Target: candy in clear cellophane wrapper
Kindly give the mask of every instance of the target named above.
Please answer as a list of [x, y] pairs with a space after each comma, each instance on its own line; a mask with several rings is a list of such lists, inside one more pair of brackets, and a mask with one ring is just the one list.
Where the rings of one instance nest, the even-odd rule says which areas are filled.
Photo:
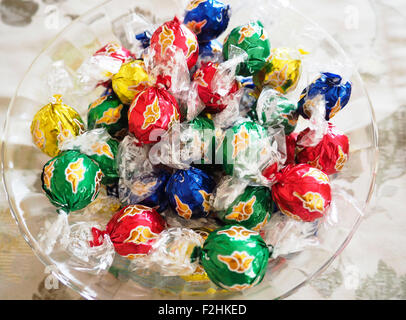
[[217, 38], [227, 29], [231, 14], [231, 9], [229, 5], [227, 5], [220, 1], [216, 0], [209, 0], [201, 1], [191, 0], [186, 9], [186, 11], [183, 23], [196, 34], [199, 44], [204, 43]]
[[278, 92], [274, 90], [269, 87], [265, 87], [262, 91], [258, 99], [256, 106], [256, 111], [259, 123], [266, 127], [276, 127], [280, 126], [284, 128], [285, 135], [288, 135], [294, 131], [296, 127], [298, 119], [297, 106], [296, 104], [290, 101]]
[[122, 65], [119, 70], [112, 78], [112, 87], [115, 93], [124, 105], [130, 105], [136, 95], [145, 89], [150, 85], [150, 78], [146, 70], [145, 66], [144, 61], [140, 60], [136, 60], [128, 62]]
[[336, 174], [342, 170], [349, 157], [349, 138], [338, 130], [332, 123], [328, 123], [328, 126], [323, 135], [321, 141], [314, 143], [312, 138], [315, 134], [315, 129], [307, 128], [298, 135], [297, 140], [297, 144], [298, 152], [296, 158], [297, 163], [306, 163], [324, 172], [328, 175]]
[[326, 213], [330, 205], [332, 197], [329, 177], [323, 172], [306, 164], [289, 164], [279, 172], [272, 170], [264, 169], [264, 176], [274, 183], [271, 188], [273, 199], [282, 213], [296, 220], [310, 222], [323, 217]]
[[120, 45], [120, 44], [112, 42], [113, 43], [108, 43], [97, 51], [91, 57], [84, 61], [77, 71], [77, 76], [80, 88], [86, 92], [92, 90], [99, 85], [105, 85], [110, 82], [113, 76], [118, 73], [122, 65], [131, 61], [135, 59], [134, 58], [130, 51]]
[[303, 90], [298, 103], [298, 113], [306, 119], [310, 118], [321, 96], [325, 102], [325, 119], [328, 120], [332, 118], [342, 109], [348, 104], [351, 95], [352, 85], [350, 81], [345, 81], [340, 75], [328, 72], [324, 72], [306, 88]]
[[174, 125], [162, 136], [160, 141], [152, 147], [149, 153], [149, 158], [154, 165], [164, 165], [176, 169], [188, 170], [192, 164], [212, 164], [214, 161], [215, 129], [213, 121], [203, 116], [199, 116], [193, 120], [188, 122], [178, 123]]
[[166, 64], [167, 59], [177, 50], [173, 50], [174, 47], [181, 49], [185, 58], [186, 58], [189, 70], [195, 65], [198, 59], [199, 51], [199, 44], [196, 36], [190, 29], [180, 22], [176, 16], [173, 20], [165, 22], [163, 25], [156, 29], [151, 38], [151, 42], [150, 47], [155, 50], [154, 60], [154, 64], [158, 65], [162, 63]]
[[86, 155], [97, 163], [103, 173], [103, 177], [100, 183], [107, 185], [113, 184], [118, 182], [119, 176], [117, 162], [117, 157], [119, 142], [111, 138], [104, 128], [101, 128], [88, 131], [76, 137], [64, 141], [61, 145], [61, 150], [76, 150]]
[[231, 291], [241, 291], [253, 287], [261, 282], [266, 272], [270, 253], [268, 247], [258, 232], [235, 225], [230, 225], [218, 229], [210, 233], [202, 247], [196, 247], [192, 255], [192, 261], [198, 260], [207, 274], [211, 281], [221, 288]]
[[48, 254], [52, 251], [59, 237], [63, 241], [69, 234], [68, 213], [80, 210], [87, 206], [97, 198], [100, 188], [103, 174], [98, 164], [87, 156], [75, 150], [69, 150], [64, 152], [49, 161], [44, 165], [41, 177], [42, 187], [46, 195], [52, 204], [57, 208], [58, 216], [57, 220], [51, 224], [46, 224], [40, 238], [41, 245]]
[[187, 170], [178, 170], [170, 177], [166, 187], [166, 193], [172, 208], [179, 216], [187, 220], [194, 219], [202, 217], [206, 217], [210, 214], [212, 210], [210, 202], [210, 198], [215, 186], [214, 180], [208, 173], [196, 168], [192, 167]]
[[277, 141], [274, 136], [270, 135], [267, 129], [259, 124], [247, 119], [240, 119], [235, 125], [224, 132], [221, 139], [220, 147], [216, 149], [216, 159], [222, 156], [223, 166], [226, 174], [234, 176], [238, 178], [247, 179], [253, 182], [259, 183], [262, 179], [262, 170], [271, 163], [282, 163], [280, 157], [278, 150]]
[[88, 106], [87, 117], [88, 130], [99, 128], [105, 128], [111, 136], [121, 140], [128, 133], [128, 106], [123, 104], [114, 93], [107, 93], [107, 92]]
[[[166, 176], [154, 167], [149, 158], [150, 147], [147, 145], [138, 145], [138, 140], [131, 135], [127, 135], [120, 144], [117, 158], [119, 171], [119, 178], [118, 191], [120, 200], [123, 205], [138, 204], [150, 197], [156, 196], [161, 197], [157, 193], [161, 188], [161, 183], [165, 184]], [[165, 202], [163, 202], [159, 205], [165, 207]]]
[[84, 124], [78, 112], [69, 106], [63, 103], [61, 95], [54, 95], [50, 103], [41, 108], [35, 115], [31, 123], [31, 133], [34, 144], [42, 151], [51, 157], [57, 156], [60, 152], [59, 145], [65, 140], [83, 133], [85, 129]]
[[271, 54], [265, 65], [254, 77], [254, 82], [260, 91], [264, 87], [268, 86], [282, 94], [286, 94], [292, 91], [297, 87], [301, 74], [302, 64], [300, 51], [288, 48], [275, 48], [271, 50]]
[[179, 106], [176, 100], [166, 89], [161, 86], [153, 86], [142, 91], [136, 96], [131, 105], [129, 111], [129, 130], [138, 140], [140, 144], [149, 144], [156, 143], [159, 137], [164, 133], [174, 124], [180, 121], [180, 113]]
[[[228, 105], [228, 101], [233, 99], [235, 94], [239, 89], [238, 81], [230, 79], [230, 83], [225, 83], [221, 85], [215, 80], [219, 80], [220, 76], [215, 74], [219, 71], [220, 64], [216, 63], [208, 62], [202, 64], [202, 66], [197, 70], [193, 76], [193, 82], [197, 84], [197, 88], [199, 97], [205, 105], [205, 112], [212, 113], [217, 113], [223, 111]], [[224, 77], [222, 80], [224, 83]]]
[[129, 205], [120, 210], [111, 218], [104, 231], [97, 228], [92, 228], [93, 239], [90, 243], [91, 247], [102, 245], [104, 240], [104, 236], [108, 235], [115, 248], [116, 253], [130, 259], [136, 259], [137, 257], [144, 256], [150, 251], [152, 244], [157, 237], [166, 227], [166, 222], [154, 209], [141, 205]]
[[257, 22], [253, 22], [234, 28], [226, 38], [223, 47], [223, 55], [225, 60], [229, 60], [230, 47], [234, 46], [240, 48], [248, 55], [248, 59], [240, 64], [237, 69], [237, 74], [243, 76], [252, 76], [259, 72], [265, 65], [271, 53], [270, 48], [270, 43], [262, 22], [258, 21]]

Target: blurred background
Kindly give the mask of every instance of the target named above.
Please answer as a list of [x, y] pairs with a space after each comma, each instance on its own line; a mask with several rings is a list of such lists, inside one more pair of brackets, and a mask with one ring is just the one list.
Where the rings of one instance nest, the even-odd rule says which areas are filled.
[[[380, 156], [375, 195], [359, 229], [348, 246], [326, 271], [287, 299], [406, 299], [406, 216], [403, 212], [406, 181], [406, 33], [406, 1], [402, 0], [278, 0], [283, 5], [291, 5], [321, 26], [337, 40], [357, 66], [371, 98], [378, 124]], [[36, 56], [60, 31], [74, 19], [104, 1], [100, 0], [0, 0], [0, 64], [2, 72], [0, 79], [0, 130], [3, 129], [8, 105], [22, 77]], [[0, 299], [82, 299], [79, 295], [51, 277], [52, 270], [43, 266], [20, 234], [10, 213], [2, 185], [0, 191]]]

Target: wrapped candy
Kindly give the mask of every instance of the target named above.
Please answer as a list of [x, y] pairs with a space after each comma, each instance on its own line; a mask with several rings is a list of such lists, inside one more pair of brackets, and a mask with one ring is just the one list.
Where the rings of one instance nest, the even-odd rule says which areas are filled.
[[[290, 164], [276, 174], [275, 180], [276, 182], [271, 189], [273, 199], [282, 213], [294, 219], [309, 222], [313, 221], [324, 216], [331, 203], [331, 191], [330, 182], [328, 176], [323, 172], [306, 164], [302, 164], [294, 165]], [[263, 175], [267, 178], [274, 180], [265, 170]]]
[[110, 136], [103, 128], [101, 129], [95, 129], [87, 132], [77, 137], [64, 141], [61, 145], [61, 150], [76, 150], [86, 155], [97, 163], [103, 173], [102, 184], [108, 185], [117, 183], [119, 178], [117, 162], [116, 163], [119, 143]]
[[207, 0], [203, 1], [199, 0], [192, 0], [187, 7], [183, 23], [192, 31], [196, 34], [199, 43], [205, 43], [218, 37], [227, 29], [231, 13], [230, 6], [224, 4], [220, 1], [216, 0]]
[[170, 205], [177, 213], [181, 217], [188, 220], [207, 216], [211, 213], [210, 197], [215, 186], [215, 183], [211, 176], [210, 176], [203, 171], [192, 166], [189, 170], [178, 170], [170, 177], [166, 187], [166, 192]]
[[245, 25], [234, 28], [225, 40], [223, 47], [223, 55], [225, 60], [228, 60], [233, 46], [243, 50], [248, 54], [248, 59], [240, 64], [237, 69], [237, 75], [248, 76], [254, 75], [262, 69], [266, 63], [267, 60], [270, 55], [270, 42], [261, 22], [257, 21], [258, 22], [252, 22]]
[[136, 60], [123, 64], [117, 73], [113, 76], [112, 81], [112, 87], [115, 93], [123, 104], [130, 105], [136, 95], [147, 87], [149, 86], [150, 79], [145, 69], [144, 61], [139, 60]]
[[347, 136], [342, 133], [331, 123], [329, 123], [327, 129], [322, 138], [321, 141], [314, 145], [309, 144], [309, 140], [311, 141], [314, 131], [309, 128], [306, 129], [299, 134], [297, 138], [297, 148], [300, 150], [297, 155], [297, 163], [305, 163], [322, 171], [329, 175], [330, 175], [340, 172], [348, 159], [349, 153], [349, 140]]
[[54, 95], [51, 103], [48, 104], [41, 108], [35, 115], [31, 124], [31, 133], [34, 144], [42, 151], [51, 157], [55, 157], [60, 153], [59, 144], [67, 139], [78, 135], [84, 132], [84, 124], [79, 114], [72, 108], [62, 103], [62, 99], [60, 95]]
[[262, 125], [266, 127], [272, 127], [274, 128], [279, 126], [283, 127], [286, 135], [288, 135], [294, 131], [296, 127], [298, 119], [297, 105], [291, 102], [286, 98], [281, 95], [276, 91], [272, 89], [268, 88], [264, 88], [261, 93], [258, 99], [256, 106], [256, 111], [258, 118], [258, 122]]
[[77, 72], [79, 82], [85, 90], [92, 90], [99, 85], [107, 85], [115, 74], [118, 73], [122, 65], [134, 60], [134, 58], [130, 51], [121, 46], [117, 43], [107, 43], [107, 44], [97, 51], [96, 51], [94, 55], [85, 61], [79, 68]]
[[261, 282], [266, 272], [270, 253], [268, 248], [258, 232], [241, 227], [243, 226], [231, 225], [216, 230], [209, 235], [205, 241], [203, 247], [196, 247], [192, 254], [192, 262], [196, 259], [200, 262], [211, 281], [220, 287], [232, 291], [241, 291], [253, 287]]
[[166, 227], [166, 222], [154, 209], [141, 205], [131, 205], [125, 207], [114, 215], [106, 226], [106, 230], [102, 231], [96, 228], [92, 228], [93, 239], [90, 243], [91, 247], [103, 245], [104, 237], [107, 234], [113, 244], [116, 252], [120, 255], [130, 259], [135, 259], [146, 255], [150, 251], [152, 243], [157, 237]]
[[155, 87], [150, 87], [138, 94], [130, 106], [129, 115], [129, 131], [138, 139], [139, 143], [149, 144], [158, 142], [158, 137], [168, 130], [172, 125], [180, 120], [180, 112], [178, 104], [175, 98], [164, 88], [153, 86]]
[[301, 74], [301, 60], [298, 53], [296, 53], [293, 49], [285, 48], [275, 48], [271, 50], [271, 55], [268, 59], [265, 65], [254, 77], [254, 82], [260, 91], [263, 87], [268, 86], [281, 93], [282, 94], [287, 94], [295, 89], [299, 81]]
[[145, 199], [139, 204], [141, 204], [154, 208], [158, 213], [162, 212], [166, 210], [169, 204], [168, 199], [165, 192], [166, 186], [169, 179], [170, 175], [167, 171], [162, 171], [158, 174], [158, 178], [157, 183], [154, 187], [155, 190], [154, 193]]
[[260, 171], [261, 167], [267, 163], [270, 159], [272, 150], [270, 138], [266, 129], [257, 123], [250, 121], [242, 121], [226, 131], [222, 144], [223, 164], [226, 174], [236, 176], [240, 178], [254, 178]]
[[229, 100], [233, 99], [234, 94], [239, 90], [239, 86], [237, 80], [231, 81], [228, 92], [222, 92], [222, 88], [218, 88], [218, 84], [213, 82], [216, 78], [216, 74], [219, 68], [219, 63], [206, 62], [208, 63], [203, 63], [201, 67], [197, 70], [193, 76], [193, 80], [197, 85], [198, 94], [205, 106], [205, 111], [209, 113], [216, 113], [220, 112], [225, 109], [228, 105]]
[[167, 50], [172, 47], [176, 47], [182, 50], [187, 62], [189, 70], [195, 65], [198, 59], [199, 51], [199, 45], [195, 34], [188, 28], [184, 25], [180, 23], [179, 19], [176, 16], [173, 20], [166, 22], [154, 32], [151, 38], [151, 47], [155, 49], [155, 53], [154, 60], [155, 64], [165, 63], [165, 61], [169, 59], [168, 55], [172, 55], [177, 50]]
[[350, 80], [343, 84], [342, 76], [332, 73], [324, 72], [303, 91], [298, 102], [298, 113], [306, 119], [310, 118], [317, 103], [320, 95], [326, 101], [325, 110], [326, 108], [325, 119], [328, 120], [332, 118], [342, 109], [348, 104], [351, 95], [352, 87]]
[[120, 139], [124, 138], [127, 133], [128, 129], [128, 106], [122, 104], [115, 94], [109, 94], [107, 93], [89, 105], [88, 110], [87, 117], [88, 129], [90, 130], [98, 128], [106, 128], [108, 133], [113, 137]]
[[62, 153], [45, 164], [41, 178], [42, 182], [42, 187], [51, 203], [57, 207], [59, 211], [67, 213], [79, 210], [85, 207], [97, 198], [103, 176], [102, 172], [97, 164], [87, 156], [75, 150], [69, 150]]
[[217, 215], [221, 220], [227, 224], [231, 224], [240, 225], [246, 228], [259, 232], [266, 224], [269, 220], [274, 208], [274, 206], [270, 191], [267, 187], [263, 187], [247, 186], [243, 193], [238, 196], [226, 210], [217, 213]]

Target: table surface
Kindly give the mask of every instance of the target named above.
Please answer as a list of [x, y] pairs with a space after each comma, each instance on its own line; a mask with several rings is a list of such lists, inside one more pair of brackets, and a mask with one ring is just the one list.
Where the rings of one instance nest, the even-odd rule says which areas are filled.
[[[289, 3], [324, 27], [347, 51], [358, 66], [373, 102], [378, 123], [380, 158], [375, 195], [355, 236], [343, 252], [324, 273], [287, 299], [406, 299], [406, 215], [402, 214], [403, 202], [406, 189], [406, 91], [404, 87], [406, 83], [406, 4], [404, 0], [355, 0], [314, 0], [310, 1], [280, 0], [284, 4]], [[38, 53], [64, 26], [84, 12], [103, 1], [99, 0], [80, 1], [76, 0], [2, 0], [0, 4], [0, 47], [4, 49], [0, 53], [0, 62], [2, 73], [0, 80], [0, 128], [2, 128], [8, 104], [22, 76]], [[45, 285], [50, 273], [34, 255], [20, 233], [10, 214], [4, 191], [0, 187], [0, 299], [81, 299], [80, 295], [61, 284], [50, 289]]]

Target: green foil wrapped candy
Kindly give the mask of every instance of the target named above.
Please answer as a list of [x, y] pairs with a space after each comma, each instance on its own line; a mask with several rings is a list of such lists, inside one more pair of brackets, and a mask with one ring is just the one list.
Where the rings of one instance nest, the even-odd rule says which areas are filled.
[[91, 104], [89, 105], [87, 117], [88, 123], [88, 129], [90, 130], [98, 128], [106, 128], [107, 132], [113, 137], [121, 139], [127, 134], [128, 130], [128, 106], [121, 103], [121, 102], [115, 94], [106, 95], [99, 98]]
[[268, 153], [270, 149], [270, 138], [266, 129], [262, 126], [252, 121], [244, 121], [232, 127], [225, 132], [225, 136], [223, 140], [222, 148], [218, 150], [223, 152], [223, 164], [226, 174], [240, 178], [251, 178], [259, 172], [261, 166], [265, 164], [268, 158]]
[[42, 181], [42, 187], [52, 204], [56, 206], [61, 211], [68, 213], [74, 211], [80, 210], [84, 208], [97, 198], [99, 191], [103, 174], [98, 165], [91, 159], [87, 156], [75, 150], [69, 150], [63, 152], [59, 155], [46, 163], [41, 177]]
[[274, 204], [268, 187], [262, 187], [248, 186], [241, 195], [238, 196], [232, 203], [227, 210], [217, 213], [218, 217], [227, 224], [234, 224], [243, 226], [248, 229], [254, 230], [259, 232], [268, 222], [274, 209]]
[[286, 135], [288, 135], [294, 131], [296, 127], [298, 121], [297, 104], [293, 103], [283, 96], [276, 91], [270, 88], [264, 88], [257, 102], [256, 108], [256, 112], [258, 117], [258, 122], [262, 125], [266, 127], [271, 127], [275, 128], [281, 126], [283, 127]]
[[223, 46], [223, 55], [225, 60], [228, 60], [232, 54], [232, 46], [238, 47], [246, 52], [248, 56], [248, 59], [237, 67], [237, 74], [245, 77], [254, 75], [260, 71], [265, 65], [271, 53], [269, 40], [261, 22], [257, 21], [258, 22], [252, 22], [245, 25], [234, 28], [227, 37]]
[[253, 287], [261, 282], [266, 272], [270, 253], [266, 244], [258, 232], [244, 228], [241, 226], [233, 225], [220, 228], [210, 234], [206, 240], [202, 248], [196, 247], [192, 255], [192, 259], [198, 257], [202, 266], [210, 279], [219, 287], [232, 291], [239, 291]]
[[103, 173], [102, 184], [107, 185], [113, 184], [118, 182], [119, 176], [117, 163], [116, 159], [118, 152], [119, 142], [113, 139], [110, 139], [106, 141], [100, 141], [96, 142], [91, 145], [91, 152], [87, 154], [90, 158], [94, 160], [99, 166]]

